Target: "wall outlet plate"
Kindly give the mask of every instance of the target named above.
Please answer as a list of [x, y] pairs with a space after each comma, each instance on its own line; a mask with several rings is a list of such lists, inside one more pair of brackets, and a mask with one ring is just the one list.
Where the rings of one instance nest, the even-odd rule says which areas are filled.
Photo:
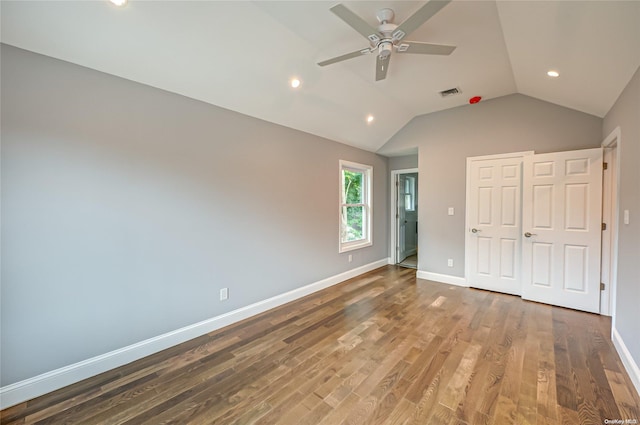
[[453, 259], [448, 259], [447, 263], [448, 267], [453, 267]]
[[221, 289], [220, 290], [220, 299], [221, 301], [229, 299], [228, 298], [228, 288], [223, 288]]

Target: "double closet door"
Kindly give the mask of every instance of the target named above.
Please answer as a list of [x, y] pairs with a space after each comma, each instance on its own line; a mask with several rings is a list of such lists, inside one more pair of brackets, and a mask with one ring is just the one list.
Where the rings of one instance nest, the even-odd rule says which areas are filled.
[[467, 162], [467, 197], [466, 278], [471, 287], [519, 295], [525, 299], [592, 312], [600, 312], [600, 270], [602, 187], [602, 148], [535, 155], [531, 152], [485, 157], [469, 158]]

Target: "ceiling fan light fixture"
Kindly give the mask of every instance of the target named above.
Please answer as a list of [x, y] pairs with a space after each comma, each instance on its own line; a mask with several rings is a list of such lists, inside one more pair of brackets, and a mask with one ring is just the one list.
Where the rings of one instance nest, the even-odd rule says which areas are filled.
[[379, 55], [381, 59], [386, 59], [392, 52], [393, 48], [393, 44], [390, 42], [384, 42], [379, 45]]
[[300, 87], [301, 83], [301, 82], [297, 77], [296, 79], [295, 77], [290, 80], [290, 85], [292, 88], [296, 88]]
[[559, 77], [559, 72], [554, 70], [549, 70], [547, 73], [548, 76], [554, 78]]

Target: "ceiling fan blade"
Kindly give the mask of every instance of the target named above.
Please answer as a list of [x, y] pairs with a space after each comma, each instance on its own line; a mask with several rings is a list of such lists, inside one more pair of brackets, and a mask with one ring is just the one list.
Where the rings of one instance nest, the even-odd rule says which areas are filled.
[[390, 61], [391, 55], [385, 56], [387, 57], [383, 59], [380, 55], [377, 56], [376, 65], [376, 81], [379, 81], [385, 79], [386, 77]]
[[377, 30], [345, 6], [341, 4], [338, 4], [330, 9], [333, 13], [354, 29], [372, 42], [375, 43], [381, 39], [380, 35]]
[[443, 45], [409, 41], [404, 41], [397, 45], [397, 52], [400, 53], [420, 54], [441, 55], [450, 55], [456, 48], [456, 46]]
[[323, 61], [318, 63], [319, 66], [324, 66], [339, 62], [367, 54], [371, 52], [369, 49], [362, 49], [357, 51], [349, 53]]
[[415, 30], [432, 17], [450, 2], [452, 0], [430, 0], [411, 16], [396, 28], [392, 35], [395, 40], [400, 40]]

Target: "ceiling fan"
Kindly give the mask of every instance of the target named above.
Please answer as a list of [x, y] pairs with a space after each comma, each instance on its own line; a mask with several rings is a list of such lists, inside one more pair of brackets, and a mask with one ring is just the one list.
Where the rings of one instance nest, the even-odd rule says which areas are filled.
[[434, 44], [412, 41], [402, 41], [404, 37], [418, 28], [450, 2], [451, 0], [438, 1], [430, 0], [401, 24], [397, 25], [393, 23], [394, 13], [392, 9], [388, 8], [380, 9], [377, 13], [377, 18], [380, 24], [376, 29], [341, 3], [330, 8], [332, 12], [350, 26], [369, 40], [370, 47], [362, 49], [317, 63], [320, 66], [324, 66], [372, 53], [377, 51], [376, 70], [376, 82], [386, 78], [392, 52], [416, 54], [443, 55], [449, 55], [455, 50], [456, 46]]

